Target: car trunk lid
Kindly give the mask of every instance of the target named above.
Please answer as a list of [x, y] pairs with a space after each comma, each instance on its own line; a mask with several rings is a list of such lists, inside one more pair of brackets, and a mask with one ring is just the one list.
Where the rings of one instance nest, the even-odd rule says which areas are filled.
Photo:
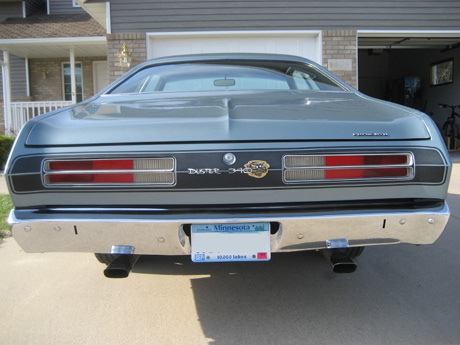
[[101, 145], [138, 144], [193, 142], [236, 142], [259, 141], [332, 141], [355, 140], [420, 140], [429, 139], [430, 135], [423, 121], [414, 110], [349, 92], [314, 92], [288, 91], [266, 92], [255, 91], [251, 92], [201, 93], [197, 92], [182, 97], [175, 94], [125, 95], [106, 95], [89, 102], [52, 114], [37, 119], [27, 138], [28, 146]]

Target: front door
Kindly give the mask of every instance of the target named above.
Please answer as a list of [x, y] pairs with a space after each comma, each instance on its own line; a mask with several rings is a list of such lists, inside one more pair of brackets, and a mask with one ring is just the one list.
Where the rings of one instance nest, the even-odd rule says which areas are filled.
[[104, 88], [109, 84], [108, 79], [108, 65], [107, 61], [93, 61], [93, 84], [94, 92], [95, 94], [102, 90]]

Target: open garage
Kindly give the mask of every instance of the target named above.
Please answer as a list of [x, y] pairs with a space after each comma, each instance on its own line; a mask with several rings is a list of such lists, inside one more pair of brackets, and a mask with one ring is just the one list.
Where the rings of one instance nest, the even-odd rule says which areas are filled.
[[365, 31], [358, 33], [358, 78], [360, 91], [368, 95], [412, 107], [430, 114], [439, 126], [443, 124], [450, 113], [449, 109], [440, 107], [438, 103], [449, 104], [460, 104], [460, 68], [458, 68], [460, 60], [460, 32], [411, 32]]

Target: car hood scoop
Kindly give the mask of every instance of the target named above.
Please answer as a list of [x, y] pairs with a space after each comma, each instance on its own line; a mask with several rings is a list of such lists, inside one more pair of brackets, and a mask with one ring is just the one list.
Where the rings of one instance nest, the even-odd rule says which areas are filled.
[[196, 93], [185, 96], [175, 93], [159, 95], [106, 95], [89, 102], [39, 117], [28, 135], [27, 146], [45, 146], [161, 143], [198, 142], [299, 141], [388, 140], [402, 140], [429, 139], [430, 135], [423, 121], [418, 115], [417, 111], [349, 92], [321, 92], [287, 91], [268, 92], [255, 91], [251, 92], [236, 92]]

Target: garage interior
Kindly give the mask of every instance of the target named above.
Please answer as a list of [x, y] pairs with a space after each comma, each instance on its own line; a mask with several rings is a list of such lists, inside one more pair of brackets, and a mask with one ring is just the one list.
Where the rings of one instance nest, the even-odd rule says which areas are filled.
[[[422, 34], [405, 35], [404, 33], [380, 34], [358, 34], [358, 80], [359, 90], [365, 94], [381, 99], [390, 101], [411, 107], [430, 114], [437, 124], [441, 127], [451, 111], [439, 107], [438, 103], [451, 104], [460, 104], [460, 35], [437, 33], [436, 35]], [[453, 75], [448, 81], [433, 85], [432, 78], [433, 69], [439, 63], [447, 62], [452, 60]]]

